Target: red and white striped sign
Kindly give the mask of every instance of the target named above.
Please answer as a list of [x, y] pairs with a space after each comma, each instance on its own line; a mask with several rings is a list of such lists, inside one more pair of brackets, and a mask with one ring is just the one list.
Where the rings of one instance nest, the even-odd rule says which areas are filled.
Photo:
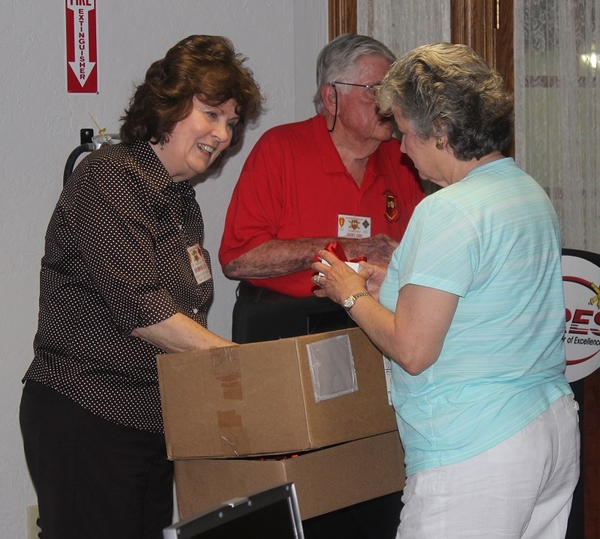
[[67, 87], [69, 93], [97, 93], [98, 89], [97, 62], [96, 22], [96, 11], [95, 0], [66, 0], [66, 17]]

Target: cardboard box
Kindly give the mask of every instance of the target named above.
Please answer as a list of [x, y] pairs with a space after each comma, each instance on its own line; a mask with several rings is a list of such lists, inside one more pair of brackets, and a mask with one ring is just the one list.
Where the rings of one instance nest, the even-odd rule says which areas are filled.
[[283, 454], [315, 449], [391, 431], [397, 428], [393, 409], [389, 403], [382, 354], [359, 328], [195, 352], [158, 356], [158, 368], [168, 456], [172, 459], [235, 457], [247, 455]]
[[367, 500], [402, 490], [405, 482], [404, 456], [398, 433], [392, 432], [305, 453], [293, 458], [278, 460], [274, 458], [265, 460], [253, 459], [204, 459], [175, 461], [175, 481], [180, 518], [186, 518], [235, 497], [242, 496], [286, 482], [294, 482], [297, 492], [302, 519], [307, 519]]

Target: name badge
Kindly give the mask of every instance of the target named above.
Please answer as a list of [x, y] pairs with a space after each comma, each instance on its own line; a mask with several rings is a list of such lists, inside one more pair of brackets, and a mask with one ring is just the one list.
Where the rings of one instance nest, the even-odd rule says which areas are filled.
[[340, 214], [338, 217], [338, 237], [361, 239], [371, 237], [371, 218], [362, 216], [344, 215]]
[[195, 245], [187, 248], [188, 255], [193, 273], [198, 284], [201, 284], [211, 279], [211, 274], [207, 264], [202, 253], [202, 251], [199, 245], [195, 243]]

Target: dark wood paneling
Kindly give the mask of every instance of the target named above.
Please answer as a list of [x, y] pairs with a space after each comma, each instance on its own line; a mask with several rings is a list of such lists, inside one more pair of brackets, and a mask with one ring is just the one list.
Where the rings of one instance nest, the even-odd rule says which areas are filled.
[[[503, 76], [508, 91], [514, 92], [514, 5], [513, 0], [451, 0], [451, 41], [468, 45], [473, 49]], [[515, 140], [504, 154], [514, 157], [515, 153]]]
[[495, 34], [494, 30], [495, 20], [496, 0], [451, 0], [451, 39], [453, 43], [460, 43], [468, 45], [481, 55], [491, 66], [495, 68]]
[[584, 379], [583, 420], [583, 430], [582, 443], [584, 460], [582, 467], [583, 479], [585, 539], [600, 539], [600, 461], [597, 456], [600, 446], [600, 368]]
[[330, 41], [342, 34], [349, 33], [357, 33], [357, 0], [328, 0], [329, 18], [329, 39]]

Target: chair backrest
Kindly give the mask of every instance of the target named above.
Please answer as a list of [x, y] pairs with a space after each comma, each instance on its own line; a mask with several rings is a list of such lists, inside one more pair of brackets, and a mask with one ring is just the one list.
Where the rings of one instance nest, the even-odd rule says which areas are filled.
[[304, 539], [304, 535], [294, 483], [285, 483], [242, 497], [230, 500], [216, 507], [181, 521], [163, 530], [163, 539], [227, 539], [231, 538], [242, 539]]

